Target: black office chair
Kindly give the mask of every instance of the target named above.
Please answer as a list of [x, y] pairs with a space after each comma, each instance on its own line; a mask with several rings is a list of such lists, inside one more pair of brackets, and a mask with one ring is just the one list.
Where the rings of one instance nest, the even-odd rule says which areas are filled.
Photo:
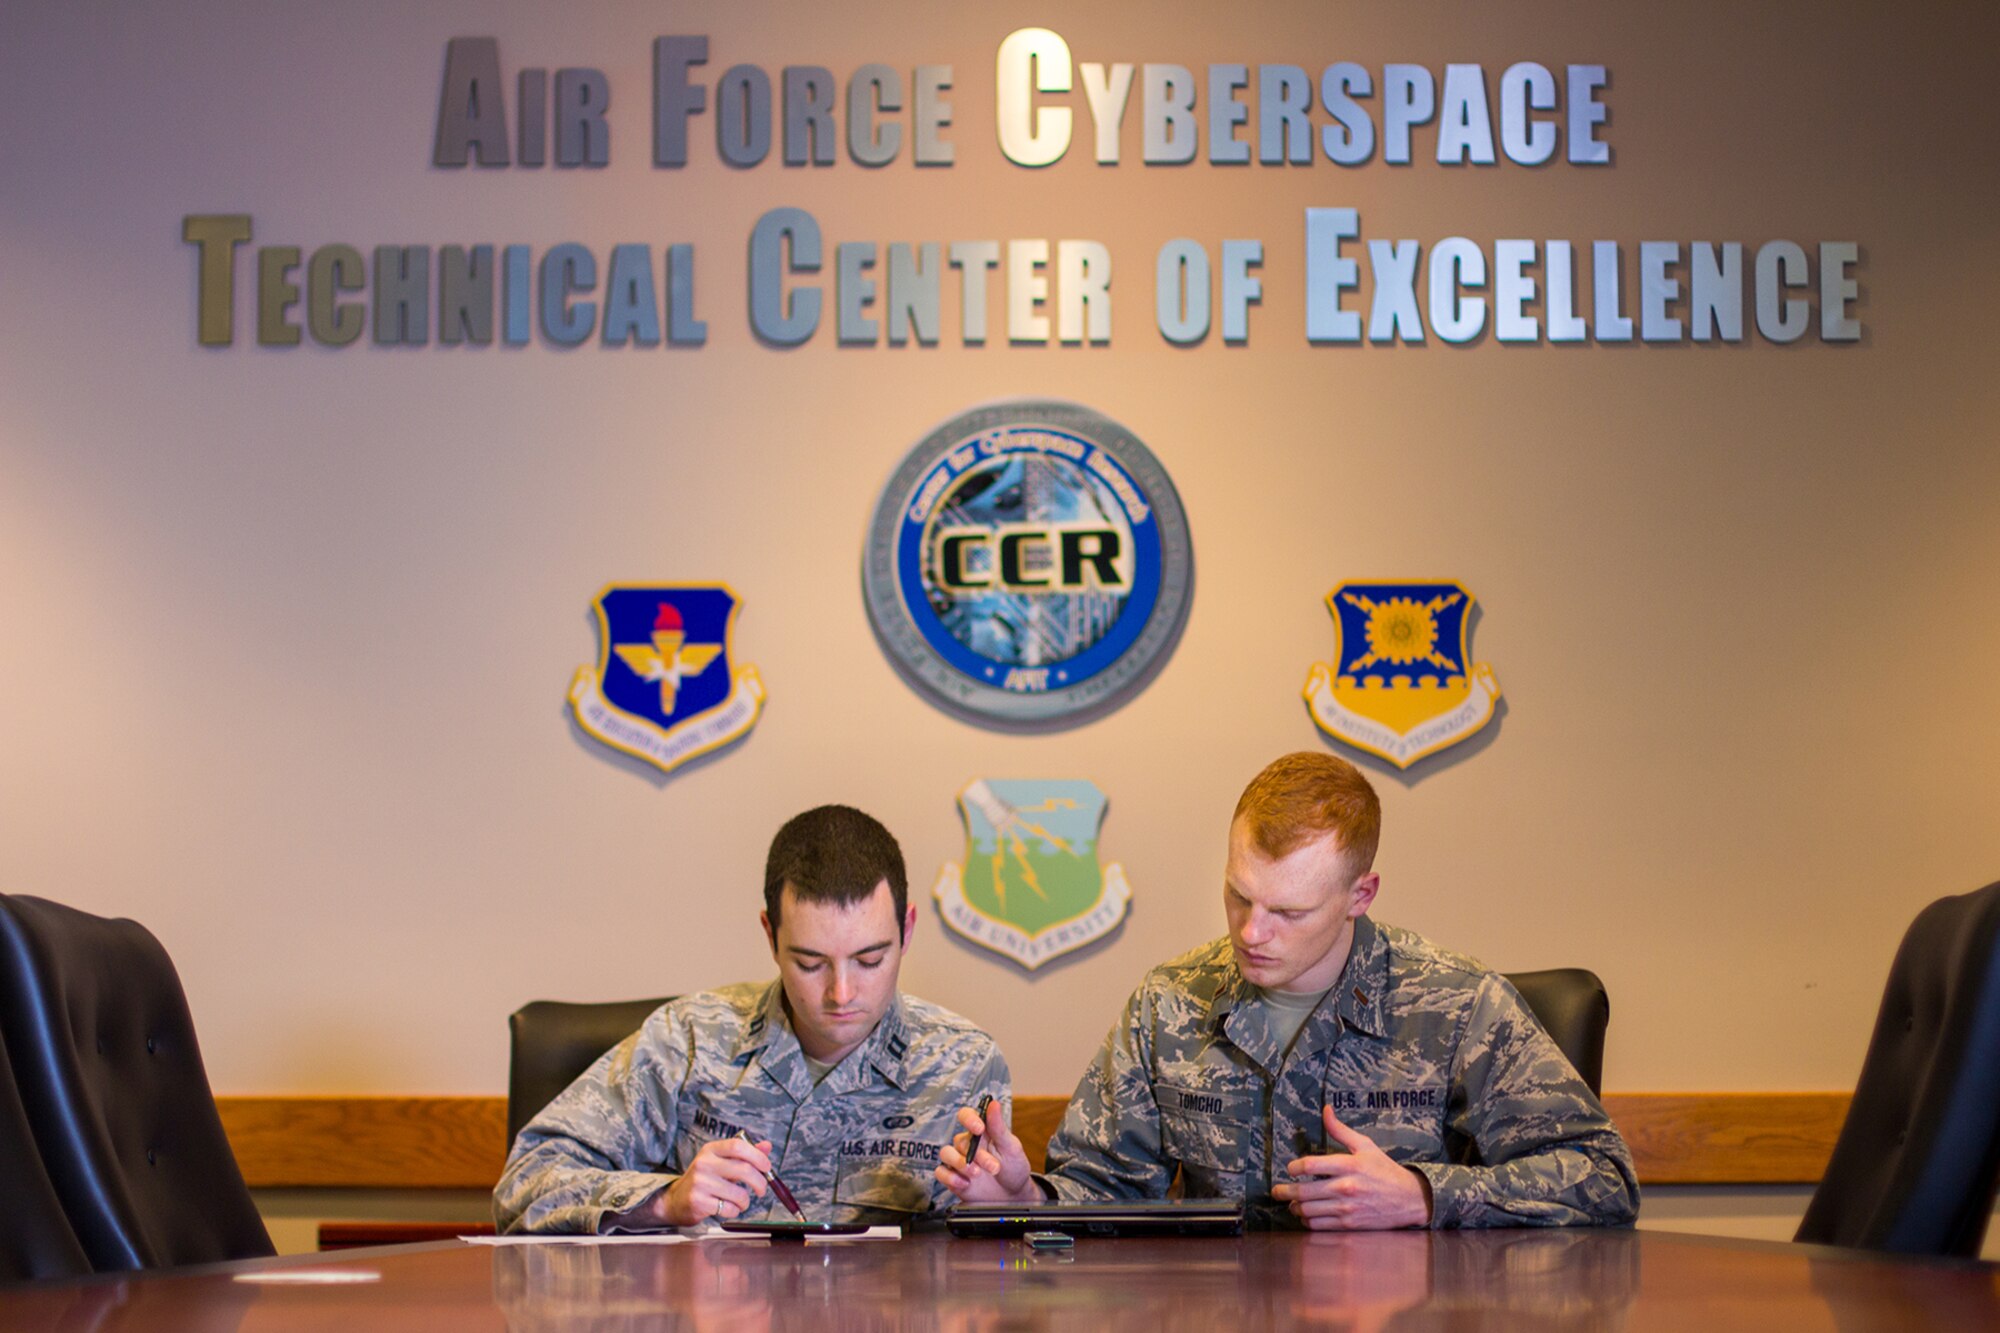
[[1590, 970], [1575, 967], [1504, 974], [1595, 1096], [1601, 1094], [1603, 1054], [1609, 1015], [1608, 995], [1600, 979]]
[[1909, 1254], [1969, 1257], [1978, 1255], [2000, 1182], [2000, 882], [1973, 893], [1941, 899], [1919, 912], [1897, 952], [1851, 1106], [1822, 1179], [1795, 1236], [1800, 1241]]
[[0, 1284], [47, 1278], [81, 1276], [91, 1273], [91, 1266], [70, 1225], [36, 1147], [7, 1056], [4, 1038], [0, 1038]]
[[203, 1068], [191, 1017], [173, 964], [157, 940], [137, 922], [101, 918], [33, 897], [0, 895], [0, 1027], [33, 1141], [78, 1242], [95, 1270], [106, 1272], [265, 1256], [275, 1253], [226, 1139]]
[[638, 1029], [649, 1015], [674, 996], [651, 999], [598, 1003], [532, 1001], [510, 1015], [510, 1062], [507, 1116], [507, 1140], [510, 1148], [523, 1126], [581, 1075], [599, 1056]]

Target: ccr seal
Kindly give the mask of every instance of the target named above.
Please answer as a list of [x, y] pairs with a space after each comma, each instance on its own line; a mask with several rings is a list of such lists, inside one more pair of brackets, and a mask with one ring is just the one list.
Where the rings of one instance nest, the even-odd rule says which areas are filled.
[[1166, 471], [1144, 444], [1117, 423], [1079, 404], [1022, 399], [975, 409], [937, 427], [903, 459], [878, 500], [864, 555], [864, 597], [875, 632], [901, 671], [945, 706], [984, 722], [1017, 727], [1061, 727], [1111, 709], [1142, 687], [1162, 665], [1178, 639], [1192, 595], [1192, 551], [1185, 515]]

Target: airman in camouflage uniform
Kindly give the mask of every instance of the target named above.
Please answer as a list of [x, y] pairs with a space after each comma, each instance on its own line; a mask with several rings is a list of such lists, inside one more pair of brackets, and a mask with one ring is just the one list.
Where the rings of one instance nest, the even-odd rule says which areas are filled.
[[[1365, 1229], [1626, 1222], [1636, 1215], [1637, 1189], [1631, 1156], [1604, 1111], [1505, 978], [1406, 931], [1373, 923], [1381, 805], [1370, 783], [1350, 762], [1319, 752], [1297, 752], [1270, 763], [1244, 790], [1231, 821], [1222, 899], [1230, 934], [1151, 971], [1133, 996], [1073, 1095], [1040, 1177], [1031, 1174], [1023, 1145], [1003, 1122], [960, 1109], [961, 1135], [941, 1154], [937, 1177], [960, 1198], [976, 1202], [1165, 1197], [1178, 1174], [1185, 1196], [1245, 1199], [1255, 1226]], [[971, 1136], [983, 1139], [969, 1162]]]
[[[611, 1050], [523, 1129], [495, 1193], [495, 1214], [502, 1231], [595, 1232], [607, 1215], [631, 1210], [670, 1186], [706, 1142], [746, 1132], [753, 1141], [771, 1141], [770, 1163], [813, 1221], [900, 1224], [952, 1200], [932, 1176], [940, 1148], [952, 1139], [954, 1111], [987, 1093], [1004, 1102], [1009, 1095], [1009, 1071], [995, 1042], [972, 1024], [939, 1006], [898, 993], [872, 1033], [816, 1085], [785, 1010], [781, 982], [729, 986], [676, 1000], [652, 1014], [638, 1032]], [[771, 1193], [744, 1215], [752, 1220], [789, 1218]]]
[[766, 859], [762, 929], [780, 973], [777, 982], [729, 986], [669, 1002], [592, 1066], [521, 1131], [495, 1193], [495, 1220], [503, 1231], [583, 1231], [692, 1225], [713, 1218], [785, 1218], [768, 1179], [781, 1176], [810, 1220], [901, 1224], [948, 1197], [934, 1176], [941, 1149], [951, 1140], [954, 1110], [989, 1093], [1005, 1102], [1010, 1075], [995, 1042], [957, 1015], [899, 993], [899, 968], [917, 921], [900, 846], [880, 822], [849, 806], [826, 805], [799, 814], [779, 828]]
[[1239, 971], [1226, 937], [1153, 969], [1133, 996], [1082, 1080], [1048, 1152], [1047, 1186], [1062, 1199], [1164, 1197], [1178, 1167], [1187, 1197], [1245, 1198], [1258, 1226], [1301, 1225], [1272, 1192], [1296, 1158], [1341, 1151], [1327, 1142], [1322, 1106], [1429, 1182], [1432, 1227], [1626, 1223], [1636, 1215], [1638, 1192], [1631, 1154], [1600, 1105], [1504, 977], [1409, 932], [1361, 917], [1345, 969], [1286, 1052], [1280, 1051], [1267, 1020], [1268, 1005]]

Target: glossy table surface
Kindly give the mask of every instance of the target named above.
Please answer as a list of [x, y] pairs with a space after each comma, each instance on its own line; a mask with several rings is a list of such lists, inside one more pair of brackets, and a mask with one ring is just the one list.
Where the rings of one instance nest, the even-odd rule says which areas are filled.
[[1066, 1330], [1321, 1327], [1350, 1329], [1598, 1328], [1728, 1330], [2000, 1328], [2000, 1265], [1889, 1259], [1818, 1248], [1618, 1230], [1516, 1231], [1463, 1233], [1255, 1234], [1236, 1240], [1083, 1240], [1069, 1253], [1034, 1253], [1018, 1241], [957, 1241], [943, 1235], [813, 1246], [736, 1239], [670, 1246], [472, 1246], [457, 1241], [0, 1289], [0, 1328], [47, 1329], [460, 1329], [811, 1329]]

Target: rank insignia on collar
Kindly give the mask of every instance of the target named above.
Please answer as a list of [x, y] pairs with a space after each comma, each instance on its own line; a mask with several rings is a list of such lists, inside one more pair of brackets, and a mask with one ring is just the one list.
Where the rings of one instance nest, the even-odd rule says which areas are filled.
[[579, 726], [600, 742], [668, 771], [744, 736], [757, 722], [764, 700], [764, 687], [755, 666], [730, 667], [729, 643], [739, 599], [725, 585], [608, 585], [594, 601], [601, 636], [597, 666], [579, 668], [570, 686], [569, 701]]
[[1303, 692], [1315, 723], [1330, 736], [1403, 767], [1475, 735], [1492, 720], [1501, 691], [1490, 665], [1469, 660], [1469, 613], [1475, 599], [1460, 583], [1441, 582], [1346, 582], [1335, 587], [1325, 598], [1336, 624], [1337, 653], [1333, 663], [1314, 663]]
[[932, 890], [945, 924], [968, 941], [1010, 958], [1030, 970], [1106, 935], [1124, 919], [1132, 895], [1121, 866], [1099, 863], [1098, 834], [1108, 800], [1091, 782], [1074, 780], [1014, 781], [995, 779], [972, 781], [957, 797], [968, 833], [964, 865], [946, 864]]

